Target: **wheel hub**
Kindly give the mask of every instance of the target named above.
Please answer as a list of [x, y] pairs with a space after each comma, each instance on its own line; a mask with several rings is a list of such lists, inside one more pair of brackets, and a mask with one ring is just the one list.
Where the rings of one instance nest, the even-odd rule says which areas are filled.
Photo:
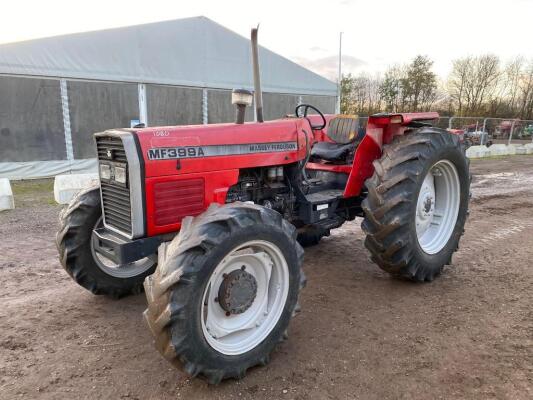
[[422, 197], [422, 200], [420, 204], [420, 212], [422, 217], [430, 217], [434, 209], [434, 197], [429, 194], [427, 194]]
[[218, 300], [222, 309], [226, 311], [227, 315], [236, 314], [240, 314], [246, 311], [253, 303], [257, 294], [257, 282], [254, 276], [247, 272], [243, 269], [235, 270], [226, 275], [219, 288], [218, 295]]
[[433, 216], [435, 208], [435, 192], [432, 178], [430, 177], [425, 179], [423, 184], [421, 188], [417, 204], [417, 208], [416, 223], [417, 232], [425, 232], [433, 219]]

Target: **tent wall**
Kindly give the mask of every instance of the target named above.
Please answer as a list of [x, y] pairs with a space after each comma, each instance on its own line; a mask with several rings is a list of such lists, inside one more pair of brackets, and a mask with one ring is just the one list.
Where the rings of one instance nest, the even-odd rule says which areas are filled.
[[147, 94], [148, 116], [148, 125], [153, 126], [183, 125], [198, 124], [202, 124], [202, 89], [179, 87], [156, 85], [146, 85]]
[[[236, 117], [236, 112], [235, 105], [231, 104], [231, 91], [227, 90], [208, 90], [208, 123], [227, 123], [234, 122]], [[254, 120], [253, 104], [252, 107], [247, 107], [245, 117], [245, 121], [249, 122]]]
[[93, 133], [112, 128], [130, 127], [130, 120], [139, 120], [138, 92], [137, 85], [128, 83], [95, 82], [77, 81], [68, 81], [67, 87], [68, 91], [70, 118], [74, 156], [75, 160], [96, 157], [93, 138]]
[[66, 160], [66, 155], [60, 95], [59, 80], [22, 78], [9, 76], [0, 76], [0, 162], [18, 162], [40, 160]]
[[265, 120], [272, 120], [281, 118], [288, 114], [293, 114], [295, 108], [299, 102], [299, 96], [295, 95], [288, 95], [272, 93], [263, 93], [263, 112]]
[[[70, 80], [54, 79], [0, 75], [0, 177], [16, 178], [49, 176], [54, 174], [95, 168], [93, 133], [115, 128], [129, 127], [132, 120], [140, 120], [139, 85], [134, 83]], [[231, 103], [231, 90], [184, 87], [150, 84], [145, 84], [148, 126], [159, 126], [233, 122], [235, 118], [235, 108]], [[298, 103], [308, 103], [316, 106], [325, 113], [334, 113], [335, 96], [282, 94], [265, 92], [263, 96], [265, 120], [273, 120], [292, 113]], [[245, 121], [254, 121], [253, 107], [248, 107]], [[73, 160], [67, 156], [67, 145], [71, 141]]]
[[332, 96], [323, 96], [303, 95], [302, 98], [302, 103], [310, 104], [318, 108], [322, 113], [327, 114], [331, 114], [335, 113], [336, 97]]
[[[265, 120], [272, 120], [280, 118], [288, 114], [293, 114], [295, 108], [300, 102], [304, 103], [308, 103], [315, 106], [325, 114], [334, 114], [336, 98], [332, 96], [302, 96], [273, 93], [263, 93], [263, 107]], [[233, 122], [235, 119], [235, 106], [231, 104], [231, 91], [221, 90], [208, 90], [208, 123], [220, 123]], [[253, 105], [246, 110], [246, 121], [254, 121], [254, 116]]]

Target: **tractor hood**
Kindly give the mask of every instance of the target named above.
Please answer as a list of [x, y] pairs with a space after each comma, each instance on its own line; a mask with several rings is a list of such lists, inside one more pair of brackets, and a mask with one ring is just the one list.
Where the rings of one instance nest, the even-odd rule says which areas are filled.
[[146, 178], [171, 175], [236, 169], [293, 163], [306, 158], [306, 132], [311, 143], [311, 133], [307, 121], [300, 119], [284, 119], [263, 123], [223, 124], [144, 128], [128, 130], [137, 136], [141, 156], [144, 161]]

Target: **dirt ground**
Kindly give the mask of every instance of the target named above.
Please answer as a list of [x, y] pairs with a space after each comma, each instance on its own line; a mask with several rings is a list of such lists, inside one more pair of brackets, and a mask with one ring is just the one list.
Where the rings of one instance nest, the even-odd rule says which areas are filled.
[[53, 204], [50, 182], [40, 181], [14, 185], [18, 209], [0, 214], [0, 399], [27, 398], [52, 399], [236, 399], [240, 398], [271, 399], [532, 399], [533, 393], [533, 156], [516, 156], [511, 158], [480, 160], [472, 162], [473, 194], [470, 217], [460, 249], [441, 277], [430, 284], [413, 284], [392, 279], [369, 262], [358, 220], [344, 226], [316, 247], [307, 250], [304, 267], [309, 279], [301, 297], [302, 311], [291, 323], [288, 340], [275, 351], [269, 366], [255, 368], [241, 381], [227, 381], [214, 388], [173, 369], [155, 350], [141, 316], [146, 304], [143, 295], [116, 301], [92, 295], [75, 284], [60, 267], [54, 242], [59, 206]]

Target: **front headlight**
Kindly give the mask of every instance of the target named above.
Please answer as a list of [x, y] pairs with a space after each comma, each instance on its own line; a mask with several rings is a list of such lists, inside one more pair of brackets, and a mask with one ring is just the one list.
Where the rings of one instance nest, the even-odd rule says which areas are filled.
[[101, 179], [109, 180], [111, 177], [111, 170], [110, 165], [106, 164], [100, 164], [100, 175]]
[[115, 181], [119, 183], [124, 184], [126, 183], [126, 170], [124, 167], [120, 167], [116, 166], [114, 169], [114, 175]]

